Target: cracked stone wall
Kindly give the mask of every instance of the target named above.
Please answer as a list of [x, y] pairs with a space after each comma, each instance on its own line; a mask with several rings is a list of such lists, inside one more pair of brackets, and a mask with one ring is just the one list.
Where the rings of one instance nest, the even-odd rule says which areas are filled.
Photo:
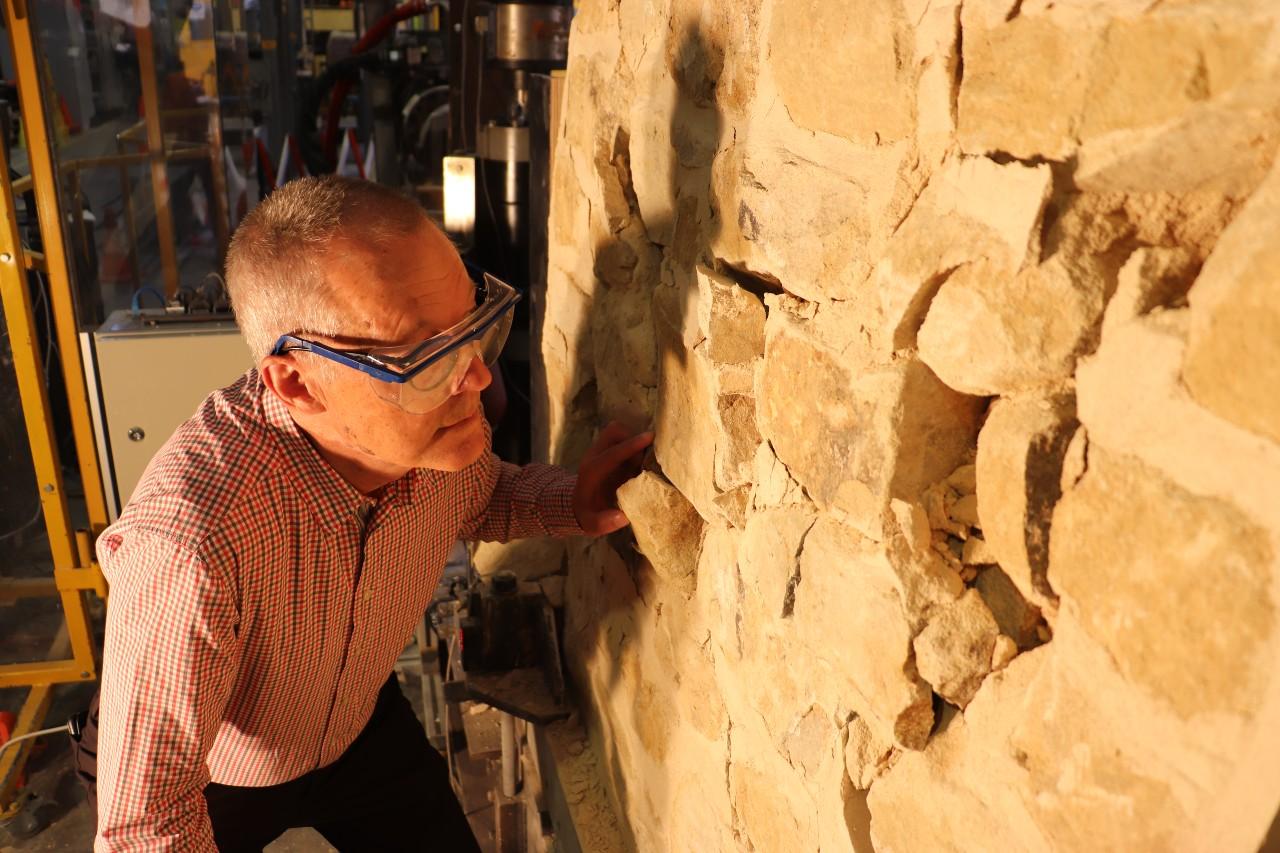
[[635, 529], [567, 548], [568, 578], [550, 584], [566, 603], [565, 648], [611, 801], [638, 851], [1256, 850], [1280, 802], [1280, 170], [1280, 4], [1267, 0], [583, 0], [576, 18], [552, 183], [549, 278], [543, 335], [552, 459], [573, 463], [607, 419], [656, 428], [655, 453], [620, 496]]

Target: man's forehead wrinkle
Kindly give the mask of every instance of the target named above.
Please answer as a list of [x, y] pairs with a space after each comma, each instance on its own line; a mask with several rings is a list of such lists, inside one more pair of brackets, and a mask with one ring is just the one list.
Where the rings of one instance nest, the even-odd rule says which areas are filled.
[[453, 247], [428, 226], [414, 232], [372, 240], [361, 235], [367, 228], [335, 236], [328, 246], [323, 263], [333, 304], [343, 319], [342, 327], [330, 333], [355, 345], [406, 345], [423, 341], [461, 321], [475, 307], [474, 287]]

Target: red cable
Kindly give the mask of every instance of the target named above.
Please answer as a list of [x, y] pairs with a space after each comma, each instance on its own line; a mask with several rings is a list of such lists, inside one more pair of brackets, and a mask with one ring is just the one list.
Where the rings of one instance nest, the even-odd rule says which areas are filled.
[[[400, 22], [428, 11], [437, 3], [432, 0], [411, 0], [396, 7], [377, 21], [354, 45], [350, 55], [356, 56], [379, 43]], [[338, 128], [342, 106], [351, 86], [351, 80], [343, 79], [335, 82], [330, 96], [322, 142], [324, 155], [328, 163], [335, 164], [338, 135]]]

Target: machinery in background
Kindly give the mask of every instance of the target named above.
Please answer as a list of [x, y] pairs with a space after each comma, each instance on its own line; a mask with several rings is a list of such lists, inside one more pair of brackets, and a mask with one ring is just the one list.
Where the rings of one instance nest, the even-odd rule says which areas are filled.
[[151, 310], [137, 313], [125, 310], [114, 312], [100, 328], [80, 334], [90, 391], [90, 404], [95, 426], [109, 516], [113, 521], [127, 502], [151, 459], [179, 425], [189, 418], [210, 391], [230, 384], [253, 364], [232, 316], [227, 312]]
[[323, 51], [315, 78], [303, 77], [299, 84], [303, 95], [295, 129], [307, 170], [315, 175], [340, 168], [340, 150], [350, 131], [357, 140], [374, 150], [374, 174], [362, 176], [393, 186], [406, 186], [429, 198], [439, 183], [439, 158], [443, 153], [446, 126], [441, 109], [448, 101], [447, 37], [444, 29], [446, 4], [429, 0], [411, 0], [400, 5], [368, 0], [355, 7], [355, 17], [364, 21], [362, 33], [330, 31], [322, 39], [312, 34], [314, 49]]
[[[466, 248], [466, 259], [527, 291], [534, 291], [543, 272], [532, 258], [544, 221], [534, 222], [532, 212], [546, 201], [533, 198], [531, 166], [536, 151], [547, 147], [546, 127], [536, 122], [538, 78], [566, 64], [573, 7], [569, 2], [484, 2], [457, 0], [450, 7], [452, 38], [450, 112], [450, 156], [445, 159], [443, 219], [447, 229]], [[536, 291], [519, 305], [502, 365], [511, 401], [506, 427], [494, 435], [495, 447], [509, 458], [525, 462], [532, 457], [531, 373], [534, 323], [529, 306], [538, 304]]]
[[581, 849], [572, 839], [572, 826], [556, 826], [545, 794], [535, 732], [571, 716], [560, 655], [560, 621], [549, 599], [537, 583], [521, 584], [514, 573], [500, 570], [488, 578], [478, 579], [467, 567], [441, 589], [431, 610], [431, 630], [445, 640], [443, 676], [427, 689], [428, 668], [424, 665], [424, 701], [432, 743], [446, 755], [454, 783], [467, 807], [466, 765], [476, 762], [496, 764], [498, 770], [485, 794], [494, 807], [493, 831], [496, 850], [507, 853]]
[[[0, 462], [33, 474], [21, 494], [0, 494], [15, 510], [50, 559], [28, 567], [41, 575], [0, 577], [0, 603], [41, 596], [59, 599], [67, 630], [32, 660], [0, 665], [0, 686], [29, 688], [11, 734], [31, 733], [48, 713], [54, 685], [95, 680], [99, 657], [91, 594], [107, 599], [91, 544], [128, 499], [150, 457], [209, 391], [233, 381], [250, 363], [224, 299], [200, 300], [191, 287], [219, 269], [229, 228], [287, 176], [338, 169], [343, 149], [365, 148], [347, 161], [361, 176], [415, 192], [430, 212], [448, 221], [468, 263], [536, 293], [538, 229], [545, 229], [545, 198], [537, 197], [536, 160], [547, 144], [544, 72], [565, 66], [572, 3], [359, 0], [345, 9], [274, 0], [178, 4], [109, 4], [102, 0], [47, 5], [66, 19], [74, 7], [94, 41], [90, 97], [58, 98], [82, 85], [54, 85], [73, 53], [53, 54], [20, 0], [5, 3], [9, 53], [21, 102], [16, 121], [0, 122], [0, 199], [11, 227], [0, 228], [0, 297], [12, 351], [0, 357], [17, 381], [0, 388], [1, 398], [21, 397], [22, 422], [0, 421], [0, 435], [25, 431], [31, 457]], [[501, 582], [483, 592], [460, 588], [455, 611], [472, 642], [453, 656], [467, 693], [533, 721], [557, 719], [567, 713], [552, 609]], [[512, 462], [530, 459], [531, 316], [524, 300], [503, 361], [511, 407], [494, 443]], [[0, 824], [24, 812], [19, 780], [30, 748], [17, 745], [0, 756]], [[260, 191], [248, 202], [225, 186], [223, 168], [241, 165]], [[510, 681], [542, 684], [536, 708], [512, 696]], [[537, 659], [492, 657], [534, 637]], [[424, 662], [442, 646], [425, 624], [418, 639]], [[138, 298], [153, 288], [162, 307], [142, 310]], [[463, 182], [451, 181], [448, 164], [462, 165]], [[289, 171], [275, 155], [297, 151]]]

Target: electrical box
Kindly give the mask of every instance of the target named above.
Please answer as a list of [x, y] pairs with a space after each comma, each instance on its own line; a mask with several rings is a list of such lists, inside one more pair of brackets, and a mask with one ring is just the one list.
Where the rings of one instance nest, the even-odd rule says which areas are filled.
[[96, 376], [91, 377], [91, 398], [95, 378], [100, 406], [95, 413], [105, 490], [113, 520], [128, 501], [151, 459], [181, 423], [190, 418], [207, 395], [235, 381], [254, 364], [233, 319], [198, 319], [186, 314], [170, 315], [147, 313], [137, 316], [128, 311], [116, 311], [92, 335], [91, 347]]

